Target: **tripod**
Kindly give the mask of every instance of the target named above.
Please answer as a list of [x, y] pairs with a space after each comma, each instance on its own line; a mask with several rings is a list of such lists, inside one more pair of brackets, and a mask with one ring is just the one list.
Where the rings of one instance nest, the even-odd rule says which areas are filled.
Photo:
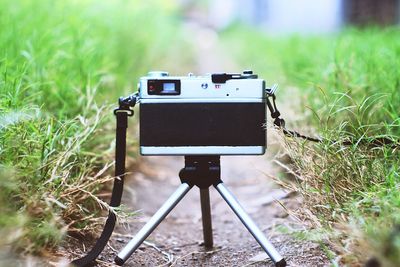
[[206, 248], [211, 248], [213, 245], [211, 214], [209, 192], [209, 188], [212, 184], [234, 212], [275, 264], [278, 267], [286, 266], [286, 262], [276, 249], [268, 240], [249, 216], [244, 210], [236, 199], [226, 187], [220, 178], [220, 156], [185, 156], [185, 167], [180, 171], [179, 176], [182, 183], [154, 215], [118, 254], [114, 261], [119, 265], [124, 264], [127, 260], [154, 230], [169, 213], [183, 198], [190, 190], [195, 185], [200, 188], [200, 194], [202, 217], [204, 244]]

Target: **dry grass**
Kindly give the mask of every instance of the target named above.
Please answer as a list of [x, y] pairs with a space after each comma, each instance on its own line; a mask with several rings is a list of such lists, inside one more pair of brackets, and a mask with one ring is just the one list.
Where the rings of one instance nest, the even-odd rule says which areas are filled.
[[[400, 100], [399, 79], [400, 75], [399, 44], [399, 27], [385, 28], [345, 29], [340, 33], [324, 36], [294, 36], [270, 37], [259, 32], [241, 28], [233, 29], [226, 34], [229, 43], [241, 62], [256, 69], [258, 73], [270, 83], [279, 83], [282, 89], [278, 93], [278, 104], [288, 125], [295, 129], [311, 128], [327, 141], [317, 145], [292, 139], [283, 138], [286, 148], [286, 153], [294, 160], [289, 167], [297, 180], [286, 185], [302, 193], [305, 200], [305, 206], [300, 212], [314, 223], [315, 228], [323, 232], [330, 232], [329, 240], [320, 240], [331, 245], [337, 255], [331, 254], [332, 260], [339, 264], [360, 265], [370, 259], [375, 259], [384, 266], [400, 266], [400, 235], [398, 230], [400, 223], [400, 172], [399, 149], [389, 145], [374, 148], [375, 140], [400, 140], [400, 130], [399, 107]], [[288, 105], [304, 118], [294, 122], [295, 116], [285, 116]], [[297, 88], [297, 94], [292, 94], [290, 88]], [[282, 109], [282, 103], [287, 105]]]
[[[111, 178], [110, 171], [113, 165], [114, 135], [114, 122], [112, 112], [119, 96], [135, 92], [138, 78], [156, 65], [160, 68], [171, 62], [180, 67], [190, 58], [190, 49], [183, 49], [185, 43], [175, 22], [174, 7], [157, 0], [145, 1], [95, 1], [91, 0], [71, 1], [30, 0], [12, 1], [0, 1], [0, 111], [0, 234], [5, 237], [0, 240], [0, 250], [27, 253], [39, 253], [46, 249], [57, 247], [67, 234], [95, 233], [104, 220], [98, 217], [109, 206], [104, 202], [108, 197], [98, 195]], [[184, 56], [180, 51], [188, 51]], [[152, 20], [147, 18], [151, 12]]]
[[[332, 260], [340, 265], [345, 264], [356, 266], [376, 258], [386, 266], [395, 266], [399, 265], [398, 258], [397, 232], [390, 238], [396, 225], [397, 216], [392, 213], [399, 211], [400, 207], [389, 202], [394, 200], [381, 198], [382, 193], [388, 197], [393, 194], [391, 187], [388, 192], [388, 177], [395, 174], [388, 173], [388, 167], [397, 162], [398, 150], [390, 148], [378, 148], [371, 150], [365, 145], [342, 146], [343, 142], [315, 144], [288, 138], [282, 136], [282, 142], [285, 146], [285, 150], [294, 162], [287, 167], [294, 175], [294, 180], [285, 180], [280, 183], [291, 190], [296, 190], [304, 196], [304, 206], [297, 212], [297, 216], [312, 223], [311, 227], [323, 231], [321, 227], [327, 227], [331, 232], [320, 241], [329, 245], [336, 255]], [[396, 198], [399, 193], [395, 193], [392, 197]]]

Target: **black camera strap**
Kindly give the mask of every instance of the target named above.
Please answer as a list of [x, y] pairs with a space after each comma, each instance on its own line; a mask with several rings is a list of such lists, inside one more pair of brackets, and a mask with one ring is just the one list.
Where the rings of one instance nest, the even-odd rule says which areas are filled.
[[119, 107], [113, 111], [116, 118], [116, 131], [115, 164], [115, 175], [108, 217], [102, 232], [92, 249], [84, 257], [74, 260], [71, 264], [79, 267], [90, 266], [96, 259], [104, 249], [108, 242], [111, 236], [115, 226], [117, 218], [113, 208], [120, 206], [122, 197], [125, 173], [126, 145], [126, 136], [128, 125], [128, 117], [135, 115], [132, 109], [135, 105], [139, 95], [137, 93], [128, 97], [119, 99]]
[[[285, 136], [290, 137], [300, 138], [308, 141], [320, 143], [323, 142], [328, 141], [331, 143], [338, 143], [338, 140], [326, 140], [321, 138], [317, 138], [304, 135], [296, 131], [290, 130], [285, 127], [285, 120], [280, 117], [280, 113], [276, 105], [276, 97], [274, 93], [277, 88], [269, 89], [266, 90], [267, 94], [266, 103], [271, 114], [271, 116], [274, 121], [274, 125], [278, 128], [282, 130]], [[394, 149], [396, 148], [400, 148], [400, 140], [393, 140], [389, 138], [385, 137], [374, 137], [374, 138], [355, 140], [348, 139], [340, 142], [341, 145], [349, 146], [355, 144], [365, 144], [368, 148], [373, 148], [386, 146]], [[272, 105], [269, 99], [272, 98]]]
[[[267, 91], [267, 94], [266, 103], [271, 114], [271, 118], [275, 121], [273, 122], [275, 126], [282, 129], [283, 133], [287, 136], [301, 138], [309, 141], [316, 142], [322, 142], [323, 140], [321, 139], [303, 135], [297, 131], [289, 130], [285, 127], [285, 120], [281, 118], [280, 117], [281, 114], [277, 108], [276, 103], [276, 97], [274, 93], [271, 93]], [[269, 99], [270, 98], [272, 98], [272, 102], [273, 104], [272, 105]]]

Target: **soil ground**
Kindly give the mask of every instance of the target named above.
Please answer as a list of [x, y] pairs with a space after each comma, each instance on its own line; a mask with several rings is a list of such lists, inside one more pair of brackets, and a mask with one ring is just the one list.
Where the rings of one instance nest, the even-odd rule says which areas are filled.
[[[214, 250], [206, 250], [203, 245], [202, 226], [199, 194], [199, 190], [195, 186], [185, 197], [147, 240], [149, 243], [142, 245], [127, 262], [126, 266], [247, 266], [274, 266], [251, 235], [241, 223], [215, 189], [210, 188], [210, 192], [214, 238]], [[279, 188], [265, 175], [273, 173], [275, 169], [268, 163], [270, 159], [266, 156], [249, 156], [245, 157], [221, 157], [222, 177], [226, 185], [237, 198], [245, 209], [288, 262], [290, 266], [328, 266], [329, 262], [317, 243], [297, 240], [292, 236], [277, 230], [278, 226], [290, 229], [303, 229], [303, 225], [287, 213], [286, 209], [296, 209], [301, 202], [298, 197]], [[115, 250], [119, 251], [164, 202], [180, 183], [177, 174], [184, 164], [183, 157], [147, 157], [129, 181], [124, 199], [124, 203], [141, 209], [139, 217], [135, 217], [127, 225], [118, 227], [107, 251], [99, 260], [111, 263], [115, 255]]]

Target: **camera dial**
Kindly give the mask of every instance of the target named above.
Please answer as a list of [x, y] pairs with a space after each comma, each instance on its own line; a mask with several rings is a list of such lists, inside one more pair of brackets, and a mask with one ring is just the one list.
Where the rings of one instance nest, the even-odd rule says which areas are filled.
[[169, 76], [169, 73], [164, 71], [152, 71], [148, 73], [148, 76], [151, 77], [165, 77]]

